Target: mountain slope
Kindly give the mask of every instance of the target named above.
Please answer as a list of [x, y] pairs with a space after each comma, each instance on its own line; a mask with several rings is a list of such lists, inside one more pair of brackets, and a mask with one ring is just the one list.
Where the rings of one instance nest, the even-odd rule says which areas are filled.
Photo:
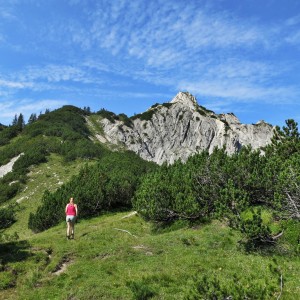
[[[108, 151], [99, 142], [95, 143], [89, 139], [90, 133], [85, 121], [86, 112], [73, 106], [65, 106], [52, 112], [48, 112], [39, 116], [36, 120], [22, 126], [12, 125], [6, 128], [1, 131], [0, 142], [0, 206], [5, 205], [7, 201], [19, 193], [24, 189], [28, 174], [31, 166], [36, 166], [42, 163], [46, 163], [49, 156], [53, 154], [59, 156], [63, 159], [65, 164], [81, 159], [89, 161], [103, 157]], [[6, 139], [2, 139], [4, 135], [8, 135]], [[7, 134], [13, 132], [13, 134]]]
[[218, 115], [198, 105], [195, 97], [188, 93], [181, 92], [173, 99], [168, 103], [158, 104], [154, 105], [146, 112], [130, 118], [130, 122], [125, 122], [121, 120], [112, 119], [111, 117], [98, 118], [98, 125], [101, 125], [101, 130], [96, 135], [101, 142], [105, 142], [115, 145], [122, 146], [137, 153], [144, 159], [152, 161], [161, 164], [164, 162], [172, 163], [178, 159], [185, 161], [189, 156], [204, 150], [208, 150], [211, 153], [215, 147], [221, 148], [225, 146], [228, 153], [233, 153], [239, 150], [243, 146], [251, 145], [255, 149], [263, 147], [269, 143], [273, 133], [273, 126], [262, 121], [251, 125], [241, 124], [237, 117], [231, 113]]
[[[53, 192], [71, 179], [72, 176], [77, 175], [82, 167], [87, 164], [87, 161], [79, 159], [75, 161], [66, 163], [61, 156], [52, 153], [48, 158], [46, 163], [43, 163], [37, 166], [31, 166], [27, 182], [23, 189], [17, 195], [11, 199], [8, 203], [14, 203], [16, 202], [20, 205], [16, 215], [17, 222], [4, 231], [7, 234], [12, 234], [16, 231], [20, 239], [24, 239], [33, 235], [33, 233], [28, 227], [28, 220], [30, 212], [35, 212], [37, 208], [41, 203], [43, 193], [47, 190]], [[67, 204], [68, 199], [66, 199]]]
[[[26, 241], [14, 244], [5, 244], [0, 248], [3, 270], [0, 274], [0, 299], [78, 299], [173, 299], [184, 299], [190, 291], [195, 289], [195, 277], [207, 276], [207, 287], [211, 283], [210, 278], [217, 280], [230, 291], [237, 287], [244, 288], [251, 295], [250, 299], [278, 299], [280, 292], [280, 275], [272, 271], [270, 265], [279, 269], [284, 279], [288, 278], [284, 284], [282, 299], [296, 299], [299, 292], [298, 275], [300, 271], [300, 264], [297, 257], [274, 256], [247, 254], [237, 249], [237, 243], [241, 236], [232, 231], [224, 224], [216, 221], [193, 228], [175, 227], [156, 232], [151, 231], [151, 226], [137, 215], [127, 212], [106, 215], [88, 220], [83, 220], [76, 224], [75, 240], [65, 240], [65, 223], [33, 236]], [[11, 288], [1, 289], [4, 284], [11, 284]], [[265, 297], [255, 296], [264, 294]]]
[[[81, 219], [76, 225], [75, 240], [65, 240], [66, 225], [64, 221], [63, 207], [54, 212], [61, 215], [57, 226], [35, 235], [26, 228], [29, 212], [35, 211], [44, 190], [48, 189], [52, 192], [69, 180], [72, 174], [76, 174], [80, 166], [86, 161], [93, 164], [92, 160], [70, 160], [67, 164], [61, 155], [52, 152], [50, 146], [46, 162], [28, 167], [30, 172], [21, 192], [15, 198], [8, 200], [20, 203], [21, 209], [18, 213], [16, 222], [6, 233], [20, 232], [20, 240], [0, 243], [0, 299], [175, 299], [196, 299], [209, 298], [209, 288], [223, 289], [222, 298], [275, 299], [296, 299], [299, 294], [299, 280], [300, 264], [299, 259], [289, 243], [292, 232], [295, 242], [298, 237], [298, 223], [292, 230], [287, 226], [278, 246], [268, 255], [268, 248], [263, 248], [254, 253], [246, 253], [239, 242], [243, 238], [237, 230], [230, 229], [226, 221], [211, 220], [204, 223], [193, 223], [192, 228], [184, 219], [173, 223], [168, 227], [162, 227], [158, 229], [134, 212], [108, 213], [95, 218]], [[115, 120], [111, 117], [102, 119], [100, 123], [91, 118], [87, 119], [97, 125], [107, 122], [122, 125], [123, 130], [127, 128], [132, 129], [139, 124], [152, 126], [157, 134], [162, 133], [164, 128], [182, 129], [182, 145], [191, 139], [192, 128], [197, 121], [207, 122], [211, 126], [228, 126], [227, 131], [242, 131], [243, 127], [233, 114], [217, 115], [199, 106], [189, 94], [183, 94], [170, 103], [154, 106], [147, 112], [129, 120], [122, 116], [123, 120]], [[251, 134], [249, 140], [254, 139], [257, 143], [260, 132], [253, 132], [259, 124], [246, 127]], [[93, 133], [84, 130], [87, 135], [101, 133], [101, 127], [93, 126]], [[121, 164], [114, 158], [111, 165], [119, 171]], [[89, 179], [85, 181], [101, 187], [101, 177], [97, 176], [96, 184]], [[239, 288], [244, 297], [232, 296], [236, 288]], [[64, 144], [60, 142], [63, 135], [55, 135], [57, 139], [57, 147]], [[194, 294], [204, 286], [206, 295]], [[124, 179], [115, 173], [116, 182], [124, 182]], [[182, 179], [183, 172], [176, 172], [181, 176], [179, 184], [185, 183]], [[190, 121], [185, 121], [185, 115], [192, 115]], [[165, 134], [163, 143], [168, 141], [169, 136]], [[61, 152], [68, 155], [70, 147]], [[61, 126], [57, 126], [54, 133], [59, 132]], [[153, 122], [153, 120], [161, 120], [161, 124]], [[88, 201], [94, 195], [87, 194]], [[111, 192], [117, 190], [112, 184]], [[182, 128], [187, 122], [186, 131]], [[40, 126], [36, 125], [34, 129], [38, 130]], [[177, 144], [177, 135], [173, 143]], [[165, 123], [164, 117], [170, 121]], [[272, 210], [267, 213], [272, 216]], [[184, 107], [185, 113], [181, 116]]]

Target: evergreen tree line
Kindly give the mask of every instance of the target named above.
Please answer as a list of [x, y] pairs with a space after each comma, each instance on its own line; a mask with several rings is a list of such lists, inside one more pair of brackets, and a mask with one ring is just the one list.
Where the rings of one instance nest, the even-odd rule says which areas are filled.
[[[85, 111], [73, 106], [66, 106], [52, 112], [48, 110], [37, 118], [33, 113], [29, 119], [29, 123], [25, 125], [23, 115], [21, 114], [13, 120], [12, 125], [0, 131], [0, 144], [4, 144], [0, 152], [0, 166], [9, 162], [11, 158], [18, 156], [19, 154], [23, 154], [15, 163], [13, 167], [13, 172], [8, 173], [4, 177], [0, 179], [0, 204], [5, 202], [12, 198], [21, 190], [22, 186], [26, 181], [26, 176], [30, 166], [39, 164], [47, 161], [47, 156], [51, 153], [56, 153], [62, 155], [66, 162], [74, 160], [78, 158], [91, 159], [101, 157], [106, 151], [102, 145], [93, 143], [89, 138], [89, 131], [85, 119]], [[2, 138], [6, 136], [7, 140]]]
[[[254, 151], [250, 148], [245, 147], [239, 152], [229, 156], [224, 149], [217, 149], [210, 155], [206, 152], [190, 157], [186, 163], [178, 162], [170, 166], [165, 165], [151, 173], [147, 174], [136, 192], [133, 202], [133, 206], [145, 219], [165, 224], [180, 219], [194, 221], [209, 220], [215, 218], [228, 220], [229, 225], [239, 230], [244, 234], [246, 247], [254, 247], [266, 244], [275, 244], [277, 239], [282, 235], [282, 231], [289, 220], [300, 220], [300, 142], [297, 123], [292, 120], [288, 120], [282, 130], [278, 126], [271, 144], [264, 149], [264, 155], [259, 151]], [[263, 214], [264, 209], [272, 212], [272, 220], [281, 220], [280, 226], [276, 228], [277, 232], [272, 231], [272, 226], [264, 221]], [[296, 246], [299, 233], [293, 232], [293, 242]]]
[[[80, 158], [85, 158], [89, 159], [101, 156], [104, 151], [103, 147], [99, 144], [93, 143], [89, 138], [90, 133], [86, 123], [85, 117], [89, 110], [82, 110], [73, 106], [65, 106], [60, 109], [54, 111], [40, 116], [37, 122], [32, 123], [25, 127], [24, 134], [31, 138], [38, 136], [49, 137], [46, 139], [47, 151], [51, 153], [57, 153], [63, 156], [67, 162]], [[57, 139], [53, 139], [54, 136]]]
[[154, 163], [146, 162], [132, 152], [112, 152], [102, 157], [97, 164], [90, 166], [87, 165], [80, 171], [79, 175], [75, 176], [67, 183], [63, 185], [54, 193], [47, 191], [43, 194], [42, 202], [35, 213], [31, 213], [29, 220], [29, 228], [36, 232], [42, 231], [61, 222], [65, 217], [65, 207], [68, 202], [70, 197], [74, 197], [79, 209], [79, 218], [86, 218], [99, 215], [104, 212], [119, 209], [117, 210], [131, 207], [131, 200], [140, 182], [142, 175], [157, 167]]
[[12, 235], [4, 234], [3, 231], [7, 228], [11, 226], [15, 221], [16, 223], [16, 213], [19, 208], [19, 206], [16, 202], [15, 204], [11, 204], [5, 207], [1, 207], [0, 210], [0, 243], [4, 241], [14, 240], [18, 238], [17, 232]]
[[[186, 164], [178, 161], [172, 165], [153, 166], [149, 168], [147, 163], [132, 154], [118, 153], [107, 155], [95, 166], [88, 166], [81, 170], [80, 174], [53, 194], [46, 192], [36, 213], [30, 216], [29, 227], [35, 231], [44, 230], [56, 224], [64, 218], [64, 207], [70, 195], [77, 198], [81, 217], [91, 217], [112, 209], [132, 206], [146, 219], [163, 225], [168, 224], [180, 219], [189, 220], [191, 223], [219, 218], [227, 221], [230, 226], [241, 231], [244, 235], [247, 247], [254, 247], [266, 244], [275, 244], [277, 238], [281, 236], [283, 228], [295, 246], [300, 234], [296, 232], [300, 217], [300, 142], [297, 124], [292, 120], [288, 120], [282, 130], [278, 126], [271, 144], [264, 149], [264, 155], [258, 150], [254, 151], [249, 147], [242, 148], [240, 152], [229, 156], [224, 149], [216, 149], [210, 155], [205, 151], [189, 158]], [[265, 221], [263, 215], [268, 211], [271, 220]], [[291, 227], [296, 226], [294, 231], [284, 228], [290, 224]], [[280, 224], [274, 228], [275, 221]]]
[[18, 205], [16, 204], [14, 205], [9, 205], [9, 206], [4, 208], [0, 208], [0, 232], [1, 234], [1, 230], [9, 227], [16, 221], [15, 214], [18, 208]]
[[14, 120], [13, 118], [12, 125], [10, 126], [6, 126], [2, 125], [0, 131], [0, 146], [2, 146], [8, 144], [10, 140], [18, 135], [23, 129], [25, 125], [23, 114], [18, 115], [20, 116], [15, 115]]

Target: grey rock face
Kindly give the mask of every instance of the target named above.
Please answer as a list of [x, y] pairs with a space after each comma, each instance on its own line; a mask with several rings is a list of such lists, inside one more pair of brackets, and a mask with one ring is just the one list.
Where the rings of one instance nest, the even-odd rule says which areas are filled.
[[211, 153], [215, 147], [221, 148], [225, 146], [228, 153], [231, 154], [237, 151], [243, 146], [250, 145], [255, 149], [265, 146], [269, 143], [273, 134], [273, 126], [262, 121], [255, 124], [249, 125], [241, 124], [237, 117], [233, 113], [217, 115], [213, 112], [206, 109], [198, 104], [194, 96], [185, 92], [179, 92], [169, 103], [153, 106], [145, 113], [138, 116], [132, 120], [132, 126], [128, 127], [121, 121], [116, 120], [114, 124], [106, 118], [99, 121], [103, 129], [104, 134], [101, 135], [101, 141], [106, 140], [109, 144], [122, 145], [138, 154], [144, 159], [161, 164], [164, 162], [172, 163], [176, 160], [180, 159], [185, 162], [189, 156], [207, 149]]

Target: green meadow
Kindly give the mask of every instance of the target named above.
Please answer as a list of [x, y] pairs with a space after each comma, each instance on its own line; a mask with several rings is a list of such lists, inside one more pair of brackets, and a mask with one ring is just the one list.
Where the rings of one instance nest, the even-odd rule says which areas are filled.
[[[290, 121], [284, 133], [279, 131], [280, 137], [285, 139], [284, 143], [276, 142], [266, 150], [265, 156], [246, 148], [236, 155], [228, 156], [224, 150], [215, 150], [210, 156], [207, 152], [193, 156], [185, 164], [178, 161], [170, 166], [159, 166], [143, 161], [132, 152], [111, 152], [103, 146], [85, 138], [88, 131], [82, 117], [74, 121], [76, 109], [70, 106], [52, 113], [45, 114], [41, 120], [23, 129], [37, 139], [24, 135], [22, 140], [18, 135], [0, 152], [3, 165], [18, 153], [25, 152], [14, 171], [1, 180], [0, 251], [0, 299], [64, 299], [68, 300], [105, 299], [131, 299], [135, 300], [160, 299], [179, 299], [186, 300], [209, 299], [215, 300], [232, 299], [299, 299], [300, 287], [299, 235], [300, 231], [299, 213], [299, 136], [296, 124]], [[67, 240], [64, 208], [71, 195], [79, 205], [79, 218], [75, 227], [75, 239]], [[63, 117], [69, 119], [78, 132], [74, 134], [71, 128], [65, 127], [62, 141], [57, 138], [45, 138], [40, 131], [43, 124], [47, 133], [61, 136], [59, 122]], [[98, 124], [94, 118], [90, 120], [96, 133]], [[18, 206], [10, 210], [10, 203]]]
[[[222, 285], [243, 285], [246, 289], [256, 285], [264, 288], [271, 284], [274, 288], [273, 295], [265, 299], [278, 299], [281, 292], [280, 274], [284, 282], [281, 299], [296, 299], [300, 293], [299, 279], [300, 269], [299, 258], [282, 255], [264, 255], [257, 253], [246, 253], [238, 246], [241, 236], [223, 223], [216, 221], [188, 228], [183, 223], [177, 223], [168, 228], [157, 230], [134, 213], [130, 212], [109, 213], [89, 220], [80, 220], [76, 225], [75, 240], [65, 240], [65, 222], [46, 231], [17, 242], [6, 243], [1, 246], [1, 256], [7, 270], [1, 272], [0, 299], [186, 299], [195, 287], [196, 278], [206, 275], [212, 278], [217, 278]], [[279, 273], [272, 272], [272, 266], [281, 269]]]

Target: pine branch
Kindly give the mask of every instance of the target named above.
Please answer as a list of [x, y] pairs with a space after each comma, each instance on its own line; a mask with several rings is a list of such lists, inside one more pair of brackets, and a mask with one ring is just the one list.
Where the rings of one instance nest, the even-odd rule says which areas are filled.
[[291, 214], [296, 217], [298, 219], [300, 219], [300, 213], [297, 205], [294, 200], [289, 193], [290, 192], [285, 191], [287, 192], [285, 192], [289, 201], [289, 203], [292, 207], [294, 210], [296, 212]]

